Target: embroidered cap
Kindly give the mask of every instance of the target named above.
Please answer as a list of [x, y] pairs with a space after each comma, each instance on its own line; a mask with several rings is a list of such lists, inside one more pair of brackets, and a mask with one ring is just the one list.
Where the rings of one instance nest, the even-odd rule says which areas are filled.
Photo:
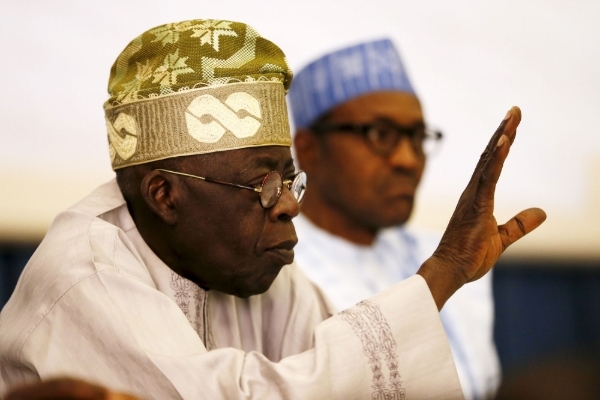
[[356, 45], [338, 50], [323, 56], [309, 64], [296, 74], [288, 95], [294, 123], [296, 128], [308, 127], [319, 117], [337, 105], [366, 93], [375, 91], [390, 90], [407, 92], [415, 94], [397, 50], [389, 39], [382, 39]]
[[284, 94], [292, 82], [292, 75], [283, 52], [277, 45], [259, 35], [252, 27], [238, 22], [215, 20], [192, 20], [155, 27], [145, 32], [129, 43], [112, 66], [108, 87], [110, 97], [104, 105], [111, 161], [113, 169], [174, 157], [251, 147], [273, 145], [292, 146]]

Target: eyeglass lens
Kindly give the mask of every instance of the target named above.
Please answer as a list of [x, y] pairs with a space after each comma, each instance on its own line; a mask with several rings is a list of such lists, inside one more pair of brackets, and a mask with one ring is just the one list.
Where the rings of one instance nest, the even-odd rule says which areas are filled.
[[434, 149], [436, 144], [436, 140], [428, 134], [425, 128], [419, 127], [408, 129], [400, 129], [396, 127], [372, 126], [366, 132], [368, 138], [375, 151], [383, 155], [389, 155], [398, 145], [403, 138], [409, 140], [415, 152], [420, 155], [426, 155]]
[[[262, 189], [260, 195], [260, 199], [261, 205], [265, 208], [271, 208], [277, 203], [282, 193], [283, 182], [280, 174], [275, 171], [271, 171], [264, 179], [262, 183]], [[302, 200], [306, 189], [306, 174], [301, 171], [296, 176], [291, 184], [290, 189], [295, 199], [299, 202]]]
[[262, 190], [260, 194], [260, 199], [261, 203], [264, 208], [270, 208], [274, 206], [278, 200], [281, 195], [282, 187], [282, 180], [280, 174], [275, 171], [273, 171], [266, 175], [262, 183]]
[[306, 190], [307, 176], [305, 172], [301, 171], [296, 175], [293, 181], [290, 189], [293, 195], [299, 203], [301, 202]]

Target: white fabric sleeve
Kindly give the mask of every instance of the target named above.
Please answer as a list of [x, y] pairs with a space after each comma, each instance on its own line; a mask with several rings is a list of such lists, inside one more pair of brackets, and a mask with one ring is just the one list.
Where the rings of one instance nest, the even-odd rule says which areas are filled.
[[350, 399], [383, 398], [383, 393], [399, 396], [404, 393], [407, 399], [463, 399], [448, 343], [437, 310], [425, 281], [419, 276], [415, 276], [364, 302], [319, 324], [314, 333], [314, 349], [273, 363], [259, 353], [226, 348], [207, 352], [198, 336], [176, 304], [161, 293], [121, 272], [108, 268], [79, 281], [57, 301], [29, 336], [21, 350], [22, 359], [43, 378], [59, 375], [76, 376], [149, 399], [314, 399], [329, 398]]
[[468, 400], [493, 398], [500, 383], [501, 375], [500, 365], [494, 341], [494, 309], [492, 283], [492, 273], [488, 274], [476, 281], [465, 285], [454, 294], [445, 305], [440, 314], [448, 337], [451, 343], [451, 348], [465, 397]]
[[[465, 399], [470, 400], [477, 400], [493, 398], [500, 382], [501, 374], [500, 365], [493, 336], [494, 326], [494, 304], [492, 282], [492, 273], [490, 272], [477, 281], [466, 284], [455, 293], [446, 303], [441, 311], [440, 316], [448, 338]], [[442, 235], [440, 235], [421, 230], [412, 229], [410, 234], [417, 239], [418, 263], [415, 263], [415, 270], [436, 250]]]

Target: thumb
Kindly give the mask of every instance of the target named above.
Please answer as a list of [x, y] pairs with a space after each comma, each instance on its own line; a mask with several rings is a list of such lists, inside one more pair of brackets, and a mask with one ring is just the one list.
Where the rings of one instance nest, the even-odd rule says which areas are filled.
[[503, 246], [503, 251], [512, 244], [541, 225], [546, 219], [546, 214], [542, 209], [536, 208], [531, 208], [520, 212], [503, 225], [498, 226], [498, 231], [500, 235]]

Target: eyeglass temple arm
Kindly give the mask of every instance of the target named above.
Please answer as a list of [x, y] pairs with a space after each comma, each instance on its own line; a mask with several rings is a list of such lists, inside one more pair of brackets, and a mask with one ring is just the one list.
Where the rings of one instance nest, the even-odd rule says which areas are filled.
[[156, 169], [158, 170], [174, 174], [203, 180], [207, 182], [217, 183], [235, 187], [251, 190], [260, 193], [262, 192], [262, 188], [260, 187], [257, 188], [255, 187], [246, 186], [228, 182], [226, 182], [214, 179], [203, 177], [198, 176], [180, 172], [163, 169]]

